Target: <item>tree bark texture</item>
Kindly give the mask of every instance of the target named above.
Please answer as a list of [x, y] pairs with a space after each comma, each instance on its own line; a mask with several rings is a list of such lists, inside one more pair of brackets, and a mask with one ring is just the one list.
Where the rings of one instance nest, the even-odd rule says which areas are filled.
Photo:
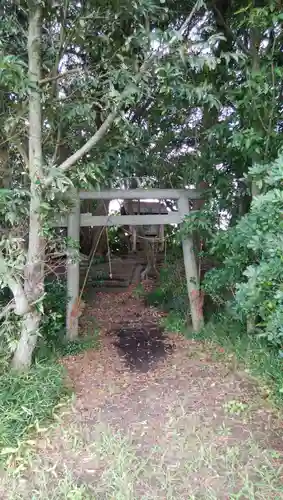
[[21, 336], [13, 358], [12, 364], [15, 369], [20, 370], [26, 369], [30, 366], [39, 331], [40, 321], [41, 317], [36, 304], [41, 298], [44, 292], [44, 241], [42, 237], [42, 228], [40, 212], [41, 198], [41, 185], [43, 180], [42, 129], [41, 106], [41, 98], [38, 85], [41, 75], [41, 9], [40, 5], [34, 5], [30, 7], [29, 19], [28, 42], [29, 76], [31, 84], [29, 103], [29, 154], [30, 200], [29, 239], [27, 255], [24, 273], [24, 292], [29, 305], [28, 310], [22, 317], [22, 327]]

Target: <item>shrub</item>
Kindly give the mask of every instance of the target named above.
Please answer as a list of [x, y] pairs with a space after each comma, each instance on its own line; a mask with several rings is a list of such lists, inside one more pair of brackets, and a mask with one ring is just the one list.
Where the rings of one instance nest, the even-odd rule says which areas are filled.
[[44, 359], [52, 357], [75, 355], [87, 349], [98, 347], [98, 332], [94, 331], [92, 335], [84, 336], [72, 341], [66, 341], [66, 314], [67, 296], [66, 285], [63, 280], [58, 280], [47, 283], [45, 288], [46, 294], [44, 300], [44, 316], [41, 329], [41, 336], [35, 354], [35, 359]]
[[149, 305], [161, 306], [165, 311], [176, 310], [186, 315], [189, 309], [189, 305], [185, 275], [183, 261], [180, 259], [175, 261], [171, 256], [169, 262], [163, 266], [160, 272], [159, 283], [156, 289], [147, 294], [146, 301]]
[[66, 324], [66, 312], [67, 298], [66, 283], [62, 280], [57, 279], [56, 281], [51, 281], [46, 283], [45, 290], [46, 293], [43, 301], [44, 313], [41, 329], [41, 335], [35, 355], [40, 351], [42, 356], [45, 351], [46, 355], [59, 349], [65, 342]]
[[[0, 375], [8, 369], [10, 363], [11, 357], [14, 351], [17, 344], [20, 329], [19, 324], [19, 317], [14, 314], [10, 312], [0, 320]], [[10, 290], [8, 287], [0, 289], [0, 310], [6, 306], [13, 298]]]
[[276, 161], [271, 164], [256, 166], [250, 169], [250, 176], [255, 179], [261, 189], [261, 194], [254, 199], [251, 206], [250, 212], [241, 219], [236, 226], [225, 231], [220, 231], [213, 240], [211, 251], [222, 263], [221, 267], [206, 274], [204, 287], [215, 300], [225, 302], [225, 292], [229, 288], [235, 298], [231, 303], [233, 311], [241, 321], [247, 321], [250, 317], [255, 320], [256, 331], [274, 345], [282, 345], [283, 337], [282, 319], [283, 293], [283, 193], [282, 189], [283, 175], [283, 154]]

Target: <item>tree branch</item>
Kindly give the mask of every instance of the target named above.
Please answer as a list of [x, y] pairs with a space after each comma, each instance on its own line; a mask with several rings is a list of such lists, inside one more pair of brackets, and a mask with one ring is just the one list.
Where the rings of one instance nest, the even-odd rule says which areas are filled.
[[60, 146], [61, 138], [61, 130], [62, 132], [61, 121], [58, 126], [57, 135], [56, 145], [55, 148], [54, 153], [52, 159], [52, 164], [56, 163], [56, 160]]
[[11, 311], [15, 309], [15, 303], [14, 301], [10, 301], [2, 310], [0, 313], [0, 320], [4, 317]]
[[245, 54], [251, 56], [250, 52], [246, 46], [242, 43], [242, 41], [237, 38], [233, 31], [227, 23], [219, 10], [214, 4], [212, 8], [218, 19], [219, 26], [220, 25], [223, 29], [225, 34], [235, 41], [239, 47]]
[[47, 77], [43, 79], [42, 78], [39, 82], [40, 85], [45, 84], [51, 82], [53, 82], [66, 77], [69, 76], [76, 74], [84, 70], [81, 69], [83, 68], [76, 68], [60, 73], [54, 76]]
[[29, 159], [27, 151], [23, 144], [22, 144], [19, 142], [15, 142], [16, 147], [18, 150], [18, 151], [22, 157], [23, 160], [27, 168], [29, 167]]
[[[122, 103], [121, 102], [119, 107], [118, 105], [115, 110], [109, 114], [105, 121], [104, 121], [100, 127], [92, 137], [78, 150], [60, 165], [57, 169], [61, 171], [59, 172], [65, 173], [69, 169], [79, 160], [87, 153], [101, 140], [108, 130], [112, 124], [116, 117]], [[54, 177], [48, 177], [45, 182], [45, 186], [50, 185]]]
[[[119, 101], [113, 111], [108, 116], [99, 128], [91, 138], [78, 150], [60, 165], [57, 169], [64, 174], [69, 169], [87, 153], [103, 138], [113, 123], [124, 102], [124, 99], [132, 92], [131, 85], [128, 85], [121, 94]], [[180, 28], [166, 45], [166, 47], [170, 46], [178, 40], [183, 35], [196, 11], [197, 11], [199, 2], [196, 2], [190, 14], [186, 19]], [[154, 60], [163, 56], [165, 47], [163, 46], [155, 52], [152, 52], [148, 58], [144, 62], [141, 66], [137, 75], [137, 80], [140, 80], [145, 72], [150, 66]], [[50, 185], [54, 177], [50, 176], [45, 180], [45, 186]]]
[[[65, 29], [66, 18], [69, 5], [69, 0], [64, 0], [63, 5], [61, 9], [62, 15], [63, 13], [62, 18], [60, 29], [59, 45], [52, 74], [54, 76], [58, 75], [59, 66], [62, 55], [63, 47], [64, 47], [65, 37], [66, 32]], [[57, 94], [57, 80], [59, 79], [55, 79], [52, 83], [51, 95], [55, 98]]]

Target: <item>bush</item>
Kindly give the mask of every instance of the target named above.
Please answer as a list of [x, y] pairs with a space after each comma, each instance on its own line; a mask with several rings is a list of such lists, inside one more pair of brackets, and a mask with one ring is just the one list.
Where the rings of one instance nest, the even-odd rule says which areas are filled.
[[185, 334], [187, 330], [187, 323], [186, 318], [184, 314], [179, 312], [180, 311], [172, 311], [167, 315], [161, 319], [161, 326], [165, 328], [165, 330], [166, 330], [173, 333], [180, 333]]
[[[45, 294], [43, 302], [44, 313], [42, 321], [38, 343], [36, 350], [34, 354], [37, 357], [40, 352], [40, 357], [49, 357], [50, 354], [60, 350], [60, 346], [65, 345], [65, 325], [67, 298], [66, 286], [64, 281], [58, 279], [55, 281], [47, 282], [45, 288]], [[20, 326], [20, 318], [12, 313], [0, 321], [0, 374], [6, 371], [9, 367], [10, 361], [17, 344], [19, 338]], [[8, 288], [0, 290], [0, 306], [4, 307], [13, 298]]]
[[[20, 322], [19, 317], [14, 314], [10, 312], [0, 320], [0, 375], [6, 371], [9, 367], [10, 361], [13, 353], [16, 347], [18, 341], [20, 328], [19, 323]], [[13, 298], [12, 293], [9, 288], [5, 287], [5, 288], [0, 289], [0, 310], [6, 306]]]
[[283, 178], [283, 154], [275, 162], [265, 165], [255, 166], [250, 169], [250, 176], [255, 179], [261, 189], [261, 194], [254, 199], [249, 213], [241, 219], [235, 227], [219, 232], [213, 240], [211, 251], [222, 263], [221, 267], [206, 274], [204, 287], [214, 300], [225, 303], [227, 288], [235, 295], [231, 305], [236, 317], [242, 321], [255, 320], [256, 331], [274, 345], [278, 346], [282, 345], [283, 339], [282, 315], [283, 305], [283, 194], [282, 188]]
[[147, 294], [146, 299], [147, 304], [161, 307], [166, 311], [176, 310], [185, 315], [188, 313], [189, 307], [187, 288], [186, 284], [183, 260], [179, 259], [174, 261], [173, 257], [171, 255], [169, 262], [162, 267], [160, 274], [158, 287], [154, 290]]
[[66, 285], [65, 281], [57, 279], [56, 281], [47, 282], [45, 288], [46, 295], [45, 295], [43, 304], [44, 308], [44, 315], [41, 330], [42, 343], [52, 350], [53, 350], [60, 346], [64, 341], [66, 330], [66, 317], [67, 295]]
[[92, 335], [81, 337], [73, 341], [66, 341], [66, 314], [67, 298], [66, 283], [61, 280], [58, 280], [47, 283], [45, 288], [46, 294], [44, 300], [44, 315], [41, 330], [41, 336], [35, 354], [35, 359], [47, 359], [51, 357], [57, 357], [77, 354], [87, 349], [98, 347], [98, 332], [94, 331]]

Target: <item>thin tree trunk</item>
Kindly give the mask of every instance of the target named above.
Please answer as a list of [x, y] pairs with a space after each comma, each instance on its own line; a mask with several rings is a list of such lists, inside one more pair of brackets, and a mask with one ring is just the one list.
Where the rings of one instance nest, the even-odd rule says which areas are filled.
[[40, 5], [35, 3], [30, 9], [29, 20], [28, 42], [29, 76], [32, 85], [30, 93], [29, 106], [29, 163], [30, 191], [31, 195], [30, 204], [29, 239], [27, 257], [24, 273], [24, 291], [29, 304], [28, 312], [23, 315], [21, 336], [13, 358], [12, 365], [16, 370], [23, 370], [29, 368], [32, 358], [32, 354], [35, 347], [38, 335], [41, 316], [35, 303], [39, 301], [43, 294], [44, 290], [44, 241], [42, 237], [42, 227], [40, 214], [41, 194], [41, 185], [43, 179], [42, 132], [41, 105], [40, 93], [37, 86], [41, 76], [41, 9]]
[[[196, 258], [197, 266], [199, 270], [199, 274], [200, 274], [201, 262], [200, 257], [200, 253], [202, 249], [202, 238], [200, 234], [199, 230], [194, 230], [192, 233], [192, 237], [194, 246], [195, 258]], [[199, 211], [204, 207], [205, 203], [205, 198], [204, 198], [200, 198], [193, 201], [192, 206], [192, 210]], [[197, 183], [196, 189], [203, 190], [204, 194], [204, 197], [205, 197], [205, 191], [208, 190], [209, 186], [208, 182], [203, 180]]]
[[[261, 33], [258, 27], [252, 27], [251, 30], [251, 74], [256, 76], [260, 69], [260, 61], [259, 50], [261, 39]], [[259, 114], [254, 109], [254, 117], [252, 125], [256, 132], [260, 134], [265, 134]], [[252, 181], [251, 186], [251, 194], [252, 198], [259, 195], [260, 191], [255, 181]], [[256, 163], [261, 161], [261, 155], [254, 151], [252, 157], [252, 164], [256, 164]]]
[[[96, 248], [96, 255], [99, 256], [105, 255], [108, 249], [107, 244], [106, 227], [101, 235], [102, 227], [94, 227], [91, 232], [91, 240], [88, 255], [91, 256], [94, 248]], [[109, 210], [110, 200], [98, 200], [98, 203], [94, 215], [108, 215]]]
[[[259, 50], [261, 39], [261, 33], [258, 27], [253, 27], [251, 30], [251, 74], [256, 75], [260, 70], [260, 61]], [[260, 117], [254, 109], [254, 119], [252, 125], [255, 131], [259, 134], [263, 135], [265, 134]], [[256, 320], [255, 315], [251, 314], [247, 318], [247, 333], [250, 334], [255, 331], [256, 324]], [[253, 180], [251, 184], [251, 198], [253, 199], [260, 194], [260, 190], [257, 185], [256, 181]], [[261, 155], [254, 151], [252, 158], [252, 163], [253, 165], [261, 161]], [[255, 7], [255, 1], [254, 4]]]

